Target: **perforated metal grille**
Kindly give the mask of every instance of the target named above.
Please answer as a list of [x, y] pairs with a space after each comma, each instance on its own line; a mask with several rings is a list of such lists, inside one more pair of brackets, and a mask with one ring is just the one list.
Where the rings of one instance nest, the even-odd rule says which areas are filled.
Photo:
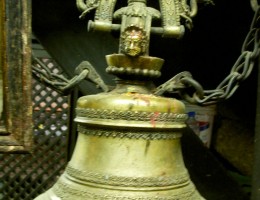
[[[0, 154], [0, 199], [5, 200], [31, 200], [51, 187], [58, 177], [63, 171], [66, 165], [66, 137], [68, 132], [67, 128], [68, 120], [68, 98], [60, 95], [56, 92], [34, 79], [33, 82], [33, 89], [32, 93], [33, 99], [34, 140], [35, 144], [32, 154]], [[50, 59], [41, 59], [54, 73], [62, 73], [61, 69]]]

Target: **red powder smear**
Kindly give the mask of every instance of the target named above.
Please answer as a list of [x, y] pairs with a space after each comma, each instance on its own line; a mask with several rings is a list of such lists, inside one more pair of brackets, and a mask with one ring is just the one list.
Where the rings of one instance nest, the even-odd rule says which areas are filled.
[[159, 112], [154, 112], [154, 114], [151, 118], [151, 123], [154, 128], [156, 127], [156, 119], [158, 118], [159, 114]]

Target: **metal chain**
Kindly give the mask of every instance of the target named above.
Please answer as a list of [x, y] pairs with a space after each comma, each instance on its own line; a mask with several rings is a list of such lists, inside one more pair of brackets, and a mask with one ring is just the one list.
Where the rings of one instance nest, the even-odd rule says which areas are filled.
[[[195, 91], [192, 96], [188, 95], [185, 90], [181, 90], [180, 93], [183, 98], [190, 103], [203, 105], [216, 104], [216, 103], [227, 99], [231, 97], [238, 88], [241, 82], [248, 78], [252, 71], [255, 63], [256, 58], [259, 56], [260, 50], [259, 48], [260, 44], [259, 38], [260, 22], [260, 6], [258, 6], [251, 24], [250, 29], [245, 39], [241, 49], [241, 54], [233, 66], [231, 70], [229, 75], [213, 90], [206, 90], [202, 91], [203, 89], [202, 87], [198, 87], [199, 83], [190, 76], [185, 76], [179, 81], [187, 87], [191, 87], [195, 89]], [[203, 96], [200, 94], [204, 94]]]
[[[195, 80], [192, 77], [189, 73], [185, 72], [178, 75], [157, 88], [154, 94], [161, 94], [166, 91], [171, 92], [179, 92], [183, 99], [191, 103], [203, 105], [215, 104], [231, 97], [238, 88], [241, 82], [248, 78], [252, 71], [257, 57], [259, 56], [260, 52], [259, 46], [260, 46], [259, 36], [260, 24], [260, 6], [258, 6], [251, 24], [250, 29], [245, 39], [241, 49], [241, 54], [233, 66], [228, 76], [213, 90], [203, 90], [202, 86]], [[49, 86], [62, 94], [66, 94], [74, 87], [79, 84], [82, 80], [87, 79], [95, 83], [105, 91], [109, 90], [107, 85], [102, 80], [90, 63], [84, 62], [78, 66], [77, 75], [70, 80], [61, 75], [56, 74], [51, 72], [49, 68], [40, 60], [33, 56], [32, 69], [33, 75], [40, 80], [44, 82]], [[186, 92], [188, 88], [192, 88], [196, 91], [191, 95]]]
[[63, 95], [64, 95], [68, 94], [70, 90], [80, 83], [80, 82], [86, 78], [89, 72], [89, 70], [85, 69], [83, 70], [77, 75], [70, 79], [65, 78], [64, 76], [59, 74], [53, 73], [50, 70], [41, 60], [32, 55], [32, 72], [34, 77], [42, 82], [46, 84], [51, 88]]

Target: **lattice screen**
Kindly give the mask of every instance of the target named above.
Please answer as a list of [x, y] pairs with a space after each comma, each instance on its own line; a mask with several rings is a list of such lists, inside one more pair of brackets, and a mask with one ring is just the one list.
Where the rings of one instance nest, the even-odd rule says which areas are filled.
[[[66, 145], [66, 138], [68, 131], [68, 97], [61, 96], [56, 92], [34, 79], [33, 82], [33, 104], [34, 136], [35, 146], [32, 154], [0, 154], [0, 200], [31, 200], [46, 190], [56, 182], [57, 178], [63, 171], [66, 165], [66, 156], [67, 152]], [[41, 59], [54, 73], [62, 73], [62, 70], [50, 59]]]

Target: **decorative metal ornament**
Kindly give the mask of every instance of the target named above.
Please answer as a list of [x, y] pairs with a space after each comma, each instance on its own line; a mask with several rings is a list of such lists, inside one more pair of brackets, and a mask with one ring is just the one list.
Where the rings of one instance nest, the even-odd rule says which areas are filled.
[[[75, 120], [78, 124], [78, 140], [72, 158], [65, 171], [54, 186], [43, 194], [36, 198], [36, 200], [60, 199], [65, 200], [95, 200], [200, 200], [204, 199], [198, 192], [190, 179], [182, 157], [180, 141], [182, 131], [186, 126], [185, 122], [187, 117], [185, 113], [185, 105], [177, 99], [161, 97], [153, 94], [155, 90], [152, 80], [160, 76], [160, 70], [163, 64], [163, 59], [148, 56], [149, 39], [151, 30], [151, 22], [153, 17], [160, 17], [159, 11], [146, 7], [146, 0], [128, 0], [128, 6], [118, 10], [114, 15], [122, 18], [120, 43], [119, 53], [106, 56], [108, 67], [106, 71], [118, 77], [116, 88], [111, 91], [93, 95], [84, 96], [78, 99]], [[90, 25], [98, 30], [108, 30], [113, 27], [111, 17], [111, 11], [115, 4], [115, 0], [94, 1], [83, 9], [87, 12], [98, 4], [95, 21]], [[161, 0], [161, 6], [166, 13], [162, 14], [164, 22], [162, 34], [179, 36], [180, 21], [176, 4], [184, 1], [170, 0]], [[82, 7], [82, 1], [78, 1], [78, 6]], [[170, 8], [175, 10], [171, 12]]]
[[144, 30], [141, 28], [133, 26], [130, 26], [125, 29], [121, 36], [121, 46], [120, 48], [121, 52], [127, 55], [132, 56], [138, 56], [144, 54], [147, 48], [146, 49], [147, 43], [146, 36]]

